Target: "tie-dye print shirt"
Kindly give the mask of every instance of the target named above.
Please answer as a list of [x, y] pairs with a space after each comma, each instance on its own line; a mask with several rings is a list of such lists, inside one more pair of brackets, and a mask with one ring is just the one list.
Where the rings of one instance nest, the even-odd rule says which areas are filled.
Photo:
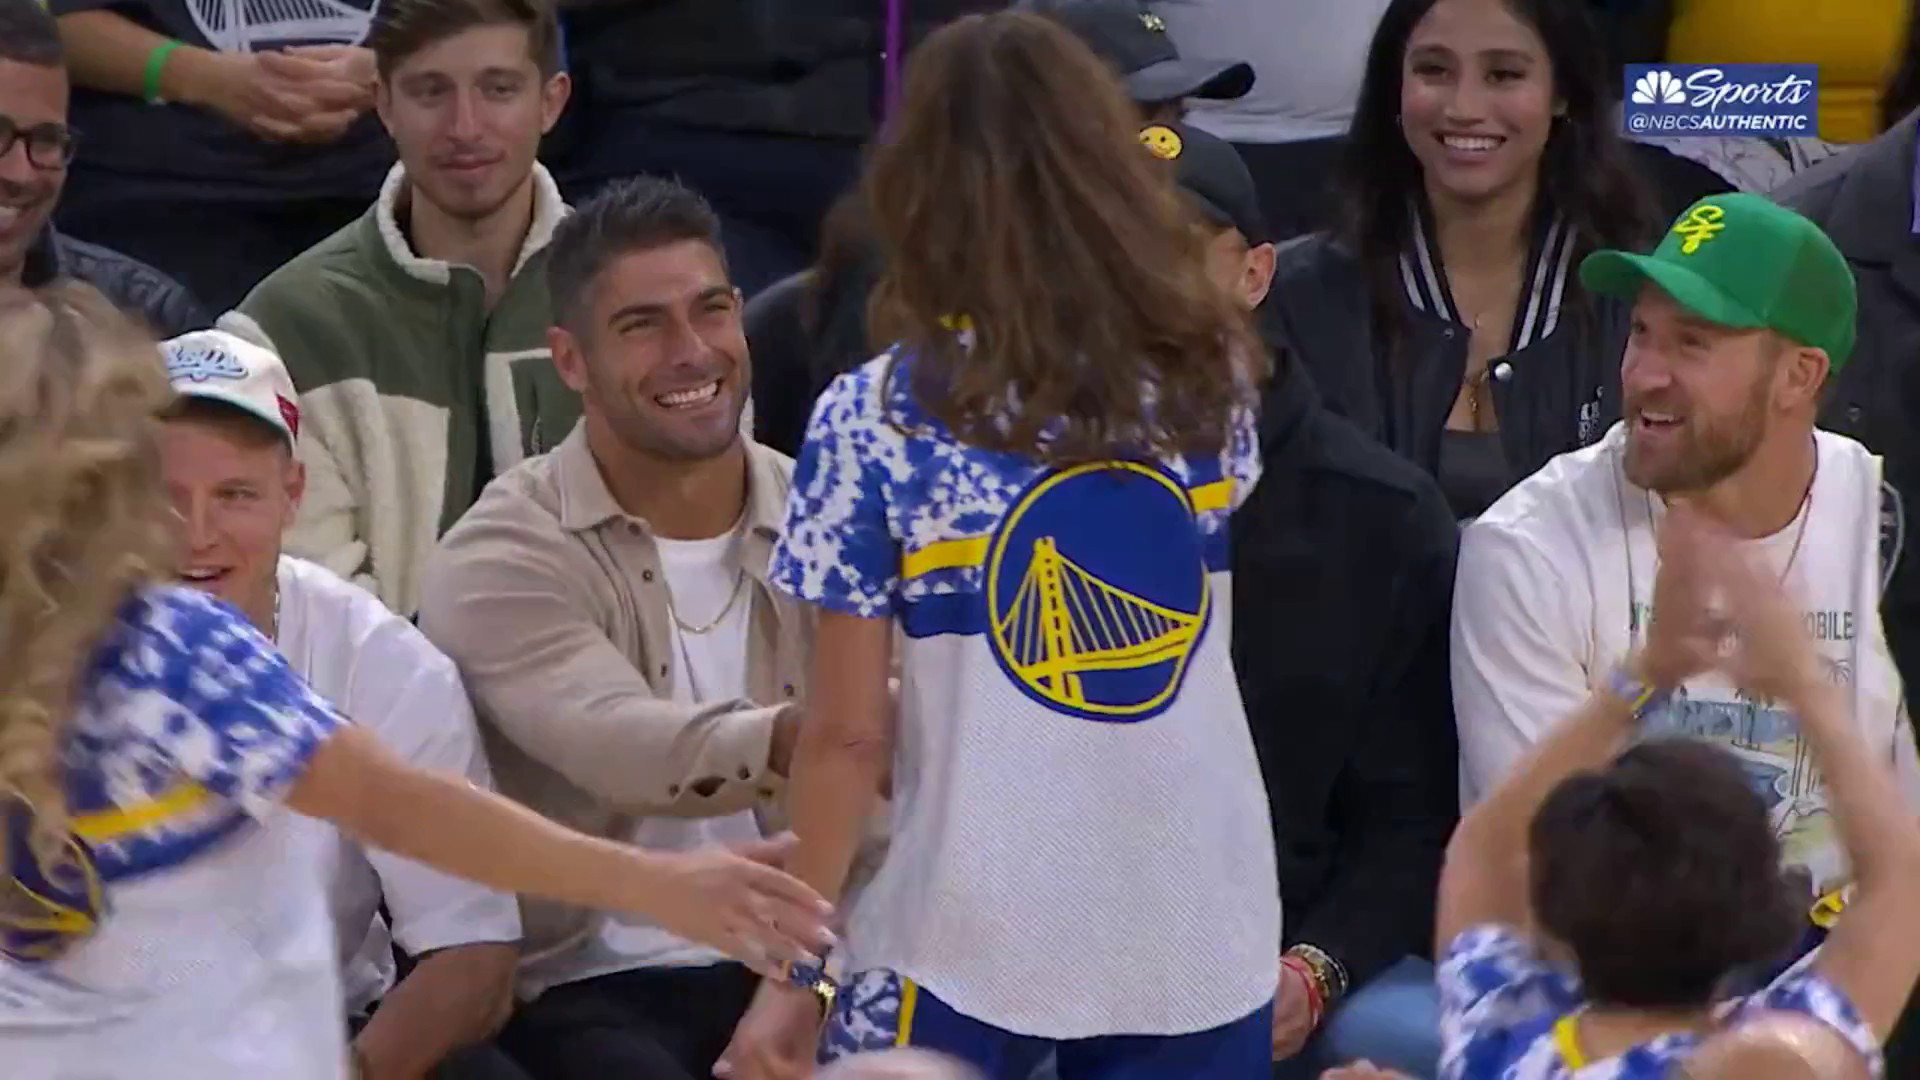
[[[1548, 966], [1527, 938], [1508, 927], [1481, 926], [1462, 932], [1453, 942], [1437, 974], [1442, 1013], [1442, 1080], [1671, 1080], [1675, 1067], [1701, 1042], [1697, 1035], [1664, 1035], [1607, 1060], [1587, 1061], [1568, 1043], [1564, 1020], [1577, 1014], [1586, 1000], [1578, 981]], [[1884, 1063], [1877, 1040], [1843, 993], [1811, 967], [1816, 952], [1795, 965], [1760, 992], [1725, 1003], [1720, 1013], [1730, 1023], [1746, 1012], [1794, 1012], [1806, 1015], [1837, 1030], [1866, 1058], [1875, 1077], [1884, 1074]]]
[[69, 840], [54, 859], [34, 858], [26, 844], [26, 817], [15, 809], [6, 820], [12, 874], [0, 916], [0, 1036], [9, 1080], [86, 1076], [115, 1076], [332, 1080], [341, 1075], [344, 1047], [336, 953], [319, 870], [320, 848], [280, 803], [319, 746], [345, 721], [313, 693], [243, 616], [194, 590], [156, 587], [126, 602], [86, 672], [66, 734], [62, 763], [72, 820]]

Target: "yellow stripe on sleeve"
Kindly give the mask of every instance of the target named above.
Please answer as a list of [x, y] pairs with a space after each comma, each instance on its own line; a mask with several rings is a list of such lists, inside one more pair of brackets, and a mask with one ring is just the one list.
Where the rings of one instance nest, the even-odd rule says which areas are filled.
[[903, 556], [901, 564], [902, 578], [914, 578], [938, 571], [981, 565], [985, 562], [991, 540], [990, 536], [978, 536], [936, 542]]
[[189, 813], [199, 808], [212, 798], [212, 793], [198, 783], [186, 780], [156, 799], [124, 808], [77, 815], [71, 821], [71, 832], [90, 843], [99, 843], [143, 830], [172, 818]]

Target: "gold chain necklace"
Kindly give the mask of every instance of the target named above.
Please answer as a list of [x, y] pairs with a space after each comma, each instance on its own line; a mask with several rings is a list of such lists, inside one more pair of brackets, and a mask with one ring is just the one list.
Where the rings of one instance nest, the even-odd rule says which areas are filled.
[[726, 602], [720, 611], [712, 620], [701, 626], [690, 625], [680, 618], [677, 607], [673, 600], [670, 585], [667, 592], [669, 610], [677, 627], [684, 633], [694, 635], [703, 635], [711, 632], [725, 620], [737, 602], [746, 580], [745, 569], [736, 570], [735, 582]]

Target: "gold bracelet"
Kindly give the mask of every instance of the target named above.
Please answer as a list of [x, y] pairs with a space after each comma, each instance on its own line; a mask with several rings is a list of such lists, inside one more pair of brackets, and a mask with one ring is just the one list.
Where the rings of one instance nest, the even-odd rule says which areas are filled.
[[1299, 943], [1288, 949], [1286, 954], [1296, 957], [1305, 963], [1313, 974], [1327, 1008], [1346, 995], [1349, 988], [1347, 974], [1343, 966], [1329, 954], [1316, 946], [1306, 943]]

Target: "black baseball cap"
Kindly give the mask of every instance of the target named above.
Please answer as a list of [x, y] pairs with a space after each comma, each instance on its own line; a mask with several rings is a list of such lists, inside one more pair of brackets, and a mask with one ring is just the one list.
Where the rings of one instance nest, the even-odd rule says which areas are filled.
[[1043, 14], [1065, 25], [1120, 73], [1130, 95], [1136, 103], [1151, 104], [1191, 97], [1222, 100], [1243, 97], [1254, 84], [1255, 74], [1251, 64], [1241, 61], [1182, 58], [1168, 35], [1163, 20], [1138, 0], [1020, 0], [1016, 8]]
[[1205, 131], [1181, 123], [1146, 125], [1140, 132], [1141, 142], [1153, 155], [1173, 165], [1177, 183], [1204, 219], [1216, 226], [1236, 228], [1251, 246], [1271, 241], [1252, 176], [1237, 150], [1231, 144]]

